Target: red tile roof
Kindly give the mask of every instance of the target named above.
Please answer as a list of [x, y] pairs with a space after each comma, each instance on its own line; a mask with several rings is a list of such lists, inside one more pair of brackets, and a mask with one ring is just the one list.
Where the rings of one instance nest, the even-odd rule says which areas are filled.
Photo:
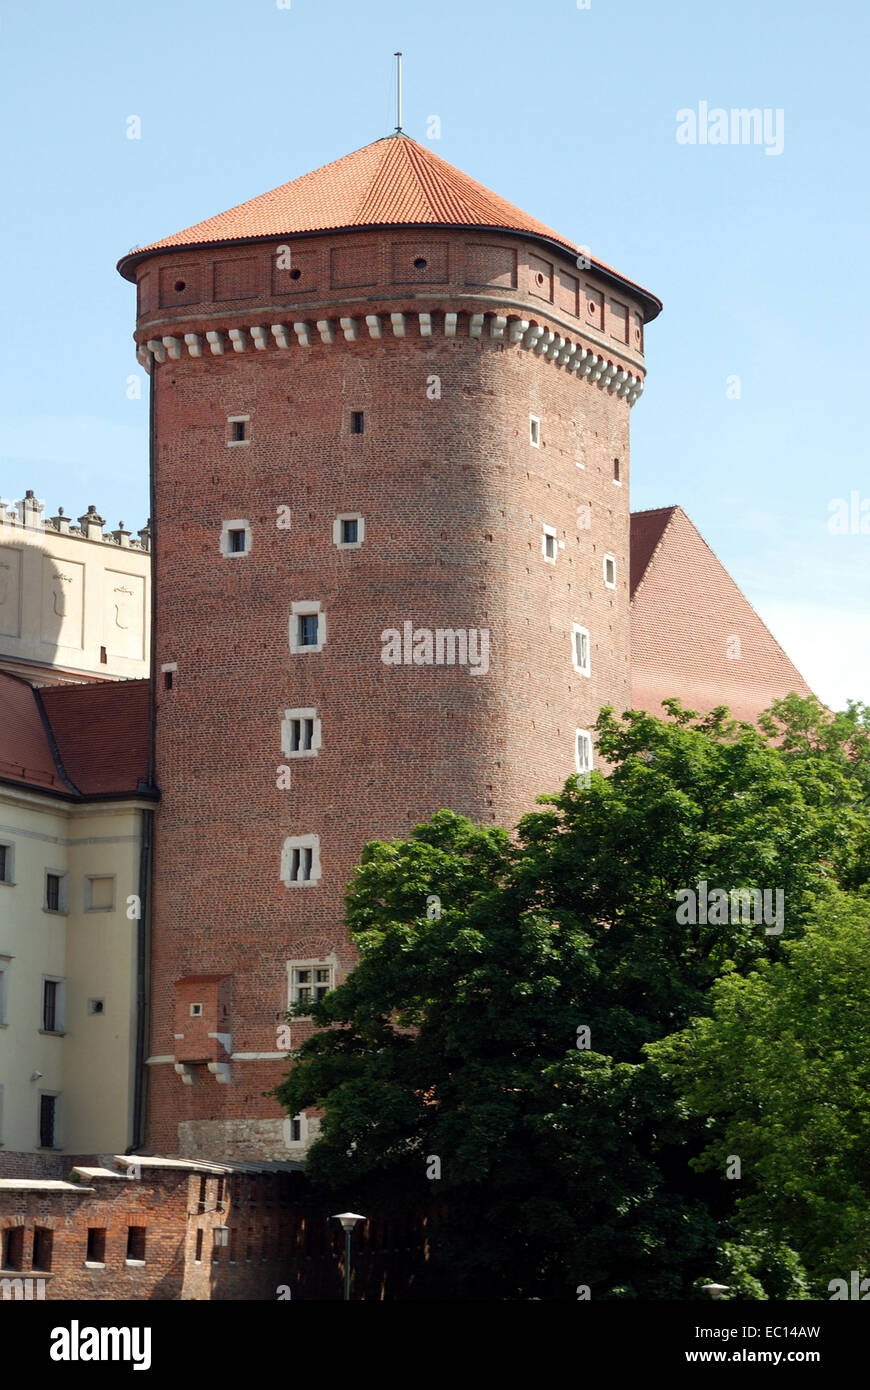
[[772, 701], [793, 691], [805, 697], [813, 692], [681, 508], [677, 506], [631, 515], [632, 655], [632, 706], [662, 716], [661, 700], [675, 695], [687, 706], [705, 713], [718, 704], [727, 704], [735, 717], [752, 722]]
[[[321, 231], [384, 226], [473, 226], [520, 231], [555, 242], [575, 256], [580, 248], [403, 133], [378, 140], [279, 187], [122, 258], [118, 265], [121, 273], [134, 280], [133, 268], [144, 253], [164, 249], [268, 238]], [[661, 309], [660, 302], [646, 291], [640, 291], [647, 299], [650, 319]], [[596, 260], [595, 264], [624, 280], [614, 269]]]
[[74, 798], [135, 793], [148, 777], [148, 681], [126, 681], [34, 688], [16, 676], [0, 671], [0, 779]]

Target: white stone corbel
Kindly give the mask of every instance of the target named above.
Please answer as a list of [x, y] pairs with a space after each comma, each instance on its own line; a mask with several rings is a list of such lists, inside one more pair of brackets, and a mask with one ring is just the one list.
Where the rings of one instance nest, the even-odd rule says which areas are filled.
[[330, 320], [319, 320], [317, 323], [317, 328], [323, 343], [328, 344], [334, 343], [334, 331]]
[[509, 321], [508, 339], [510, 343], [515, 343], [521, 340], [529, 329], [530, 325], [529, 321], [511, 317]]
[[341, 317], [340, 324], [346, 341], [353, 342], [357, 340], [359, 333], [359, 326], [356, 320], [350, 317]]
[[290, 330], [286, 325], [280, 324], [271, 324], [271, 331], [277, 346], [281, 349], [287, 349], [290, 345]]
[[391, 320], [394, 337], [401, 338], [405, 336], [405, 314], [397, 312], [392, 312], [390, 316]]
[[455, 312], [446, 312], [444, 316], [444, 327], [445, 337], [456, 337], [458, 314]]
[[173, 336], [164, 336], [162, 340], [168, 352], [169, 358], [175, 360], [179, 360], [182, 356], [182, 344], [180, 338]]
[[194, 1085], [194, 1070], [192, 1065], [185, 1063], [180, 1063], [176, 1062], [174, 1065], [174, 1070], [181, 1078], [184, 1085]]
[[225, 1062], [207, 1062], [207, 1069], [215, 1076], [216, 1080], [219, 1084], [230, 1084], [230, 1064]]
[[166, 351], [161, 340], [152, 339], [147, 341], [147, 347], [159, 363], [163, 363], [166, 359]]
[[207, 341], [209, 342], [211, 352], [215, 355], [222, 355], [224, 351], [223, 333], [209, 329], [206, 334]]
[[544, 333], [543, 327], [534, 323], [526, 331], [523, 340], [524, 346], [528, 349], [533, 349], [537, 341]]
[[370, 338], [379, 340], [382, 336], [382, 325], [380, 316], [376, 315], [366, 315], [365, 321], [369, 332]]
[[504, 338], [504, 334], [507, 323], [507, 317], [500, 315], [494, 315], [491, 321], [490, 328], [490, 334], [493, 339], [499, 340]]
[[185, 333], [184, 338], [185, 344], [187, 345], [190, 356], [195, 357], [201, 357], [203, 352], [201, 335], [194, 333]]
[[235, 352], [240, 353], [244, 352], [247, 346], [247, 342], [245, 330], [236, 328], [229, 329], [229, 337]]
[[144, 368], [146, 372], [150, 372], [150, 356], [145, 346], [139, 345], [136, 351], [136, 358], [140, 365]]
[[293, 322], [293, 327], [300, 345], [307, 347], [311, 345], [310, 325], [306, 322], [302, 321]]
[[479, 313], [471, 316], [469, 331], [469, 336], [473, 338], [481, 338], [485, 319], [484, 313]]
[[537, 355], [549, 354], [550, 346], [556, 336], [553, 330], [545, 329], [534, 345], [533, 348]]
[[432, 325], [431, 314], [428, 312], [418, 312], [419, 331], [421, 337], [432, 337]]
[[269, 339], [268, 330], [262, 326], [254, 326], [249, 329], [256, 349], [263, 350], [267, 348]]
[[553, 341], [547, 351], [547, 356], [553, 359], [558, 359], [564, 350], [566, 343], [565, 338], [559, 335], [555, 335]]

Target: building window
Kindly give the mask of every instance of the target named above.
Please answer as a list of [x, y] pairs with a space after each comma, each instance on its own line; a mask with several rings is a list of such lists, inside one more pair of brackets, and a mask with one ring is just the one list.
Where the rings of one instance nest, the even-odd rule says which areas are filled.
[[364, 412], [360, 411], [352, 411], [350, 417], [350, 433], [357, 435], [361, 435], [364, 431]]
[[107, 655], [107, 648], [104, 646], [100, 646], [100, 664], [107, 664], [108, 660]]
[[358, 548], [362, 545], [365, 537], [365, 525], [364, 518], [358, 514], [340, 514], [335, 520], [333, 526], [333, 540], [336, 547], [345, 549]]
[[66, 911], [65, 892], [65, 875], [48, 871], [45, 876], [45, 911], [62, 913]]
[[617, 458], [613, 458], [613, 482], [618, 485], [621, 485], [621, 477], [620, 460]]
[[7, 1012], [7, 981], [10, 959], [10, 957], [0, 957], [0, 1025], [5, 1025], [7, 1021], [6, 1010]]
[[203, 1017], [204, 1007], [202, 1003], [195, 1002], [190, 1004], [190, 1017], [195, 1018], [199, 1018]]
[[146, 1256], [146, 1227], [142, 1226], [128, 1226], [126, 1260], [131, 1261], [145, 1262]]
[[174, 675], [177, 670], [177, 663], [168, 663], [161, 666], [161, 671], [163, 674], [163, 684], [165, 690], [172, 690], [174, 683]]
[[208, 1203], [208, 1180], [206, 1176], [201, 1176], [199, 1184], [198, 1209], [200, 1213], [206, 1212]]
[[195, 1258], [195, 1264], [201, 1264], [203, 1247], [203, 1231], [200, 1227], [196, 1233]]
[[542, 537], [542, 553], [544, 558], [547, 562], [555, 564], [558, 551], [558, 547], [557, 534], [555, 529], [544, 525]]
[[298, 1116], [290, 1119], [290, 1141], [294, 1143], [301, 1142], [302, 1138], [302, 1117]]
[[576, 761], [578, 773], [584, 774], [590, 772], [593, 767], [593, 748], [591, 734], [587, 731], [577, 729], [576, 734]]
[[225, 557], [239, 556], [249, 554], [252, 549], [252, 535], [250, 523], [245, 519], [233, 519], [222, 522], [220, 541], [219, 546], [221, 554]]
[[530, 414], [529, 421], [529, 436], [530, 444], [536, 448], [540, 446], [540, 421], [538, 417]]
[[290, 1003], [294, 1005], [321, 1001], [333, 986], [333, 969], [331, 965], [306, 964], [302, 966], [290, 966]]
[[319, 877], [319, 862], [315, 873], [315, 846], [308, 842], [315, 837], [305, 837], [295, 841], [286, 841], [283, 858], [282, 873], [285, 883], [310, 883]]
[[281, 746], [285, 756], [298, 758], [316, 756], [321, 746], [321, 722], [314, 708], [286, 710], [281, 727]]
[[42, 1031], [50, 1033], [61, 1033], [63, 1029], [63, 981], [58, 978], [43, 978], [42, 1013]]
[[13, 856], [14, 850], [12, 844], [8, 843], [0, 843], [0, 883], [12, 884], [14, 880], [13, 877]]
[[42, 1271], [50, 1271], [52, 1267], [53, 1232], [50, 1228], [40, 1227], [34, 1227], [32, 1269]]
[[3, 1233], [3, 1251], [2, 1264], [4, 1269], [20, 1270], [24, 1268], [24, 1239], [25, 1229], [22, 1225], [17, 1227], [7, 1227]]
[[108, 911], [114, 909], [115, 903], [115, 876], [87, 876], [85, 882], [85, 911]]
[[227, 445], [232, 446], [249, 442], [249, 428], [250, 416], [246, 415], [228, 416], [228, 430]]
[[57, 1121], [58, 1097], [53, 1094], [42, 1093], [39, 1097], [39, 1148], [52, 1149], [58, 1147]]
[[289, 629], [291, 653], [320, 652], [325, 644], [326, 634], [325, 614], [321, 610], [320, 602], [297, 602], [292, 604]]
[[605, 555], [603, 559], [604, 581], [606, 587], [613, 589], [616, 587], [616, 562], [614, 557], [610, 555]]
[[587, 676], [591, 675], [590, 664], [590, 638], [588, 630], [575, 623], [573, 627], [572, 637], [573, 647], [573, 664], [576, 671]]
[[104, 1014], [104, 999], [92, 998], [87, 1001], [88, 1015], [100, 1015]]

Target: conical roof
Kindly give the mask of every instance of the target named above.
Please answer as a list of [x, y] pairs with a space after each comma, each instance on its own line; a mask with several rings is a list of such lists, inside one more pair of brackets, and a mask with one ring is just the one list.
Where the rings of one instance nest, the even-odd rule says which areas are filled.
[[[466, 226], [516, 231], [549, 241], [576, 255], [580, 248], [401, 132], [378, 140], [275, 189], [121, 258], [120, 273], [133, 280], [135, 264], [146, 254], [165, 249], [250, 241], [322, 231], [395, 226]], [[656, 313], [660, 302], [644, 291]], [[596, 259], [593, 263], [632, 283]]]

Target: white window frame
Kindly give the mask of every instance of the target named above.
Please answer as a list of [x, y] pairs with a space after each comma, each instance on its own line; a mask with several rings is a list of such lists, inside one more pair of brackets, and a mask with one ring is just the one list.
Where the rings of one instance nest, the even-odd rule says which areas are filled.
[[0, 883], [9, 886], [15, 886], [15, 843], [4, 837], [0, 839], [0, 846], [6, 850], [6, 869], [7, 877], [0, 879]]
[[[284, 1123], [284, 1144], [287, 1149], [300, 1150], [308, 1146], [309, 1140], [309, 1123], [307, 1114], [303, 1111], [296, 1115], [288, 1117]], [[292, 1139], [292, 1127], [293, 1121], [300, 1121], [300, 1139]]]
[[[317, 756], [321, 746], [321, 721], [314, 707], [285, 710], [281, 725], [281, 746], [284, 756], [288, 758], [305, 758]], [[307, 749], [292, 749], [292, 724], [294, 720], [310, 719], [313, 723], [311, 747]]]
[[[575, 622], [572, 626], [572, 660], [575, 671], [587, 677], [591, 677], [591, 638], [589, 630]], [[577, 640], [578, 636], [585, 637], [586, 659], [585, 664], [581, 664], [578, 660]]]
[[[575, 729], [575, 755], [576, 769], [579, 774], [587, 773], [594, 769], [594, 746], [591, 733], [587, 730], [581, 729]], [[581, 744], [588, 749], [588, 766], [582, 766], [580, 752]]]
[[246, 430], [246, 438], [239, 440], [230, 438], [232, 431], [230, 427], [235, 423], [243, 423], [250, 424], [251, 418], [249, 414], [235, 414], [227, 417], [228, 435], [226, 442], [228, 447], [235, 447], [244, 446], [250, 443], [250, 431]]
[[[299, 654], [318, 653], [322, 651], [326, 641], [326, 616], [319, 601], [298, 601], [292, 603], [289, 624], [289, 644], [291, 654]], [[300, 645], [298, 639], [298, 617], [318, 615], [318, 643], [311, 645]]]
[[540, 418], [530, 413], [529, 420], [529, 442], [531, 447], [540, 448], [541, 430], [541, 425]]
[[[361, 514], [355, 512], [339, 514], [335, 519], [333, 525], [333, 542], [336, 548], [343, 550], [359, 549], [363, 544], [365, 537], [365, 520]], [[342, 524], [346, 521], [357, 521], [357, 540], [353, 542], [343, 542], [342, 537]]]
[[[114, 912], [117, 905], [117, 876], [113, 874], [90, 874], [85, 876], [84, 908], [85, 912]], [[111, 905], [106, 907], [93, 905], [93, 884], [94, 880], [109, 880], [112, 885], [112, 898]]]
[[[557, 530], [553, 527], [547, 525], [543, 525], [542, 532], [542, 556], [546, 562], [555, 565], [559, 547]], [[553, 552], [552, 556], [548, 555], [547, 550], [547, 543], [548, 539], [552, 539], [553, 543]]]
[[[282, 846], [280, 876], [287, 888], [303, 888], [317, 886], [321, 880], [320, 837], [316, 833], [285, 838]], [[311, 849], [311, 871], [308, 879], [290, 878], [292, 850]]]
[[[614, 556], [606, 553], [603, 557], [603, 574], [605, 587], [612, 590], [616, 590], [616, 560]], [[608, 563], [612, 564], [613, 570], [613, 578], [612, 582], [608, 581], [607, 575], [608, 569]]]
[[[67, 885], [68, 875], [66, 870], [61, 870], [49, 867], [44, 870], [43, 899], [43, 910], [51, 915], [68, 915], [68, 896]], [[47, 885], [49, 875], [60, 879], [58, 900], [59, 904], [57, 909], [49, 908], [47, 904]]]
[[286, 961], [287, 977], [287, 1008], [293, 1007], [298, 1001], [294, 996], [294, 973], [299, 970], [330, 969], [330, 979], [329, 990], [336, 988], [338, 967], [338, 961], [335, 953], [327, 957], [302, 959], [294, 959]]
[[[65, 1011], [66, 1001], [65, 978], [56, 976], [52, 974], [42, 974], [41, 981], [39, 1012], [39, 1032], [51, 1036], [59, 1036], [65, 1034]], [[45, 1015], [45, 987], [46, 983], [55, 983], [58, 987], [55, 997], [55, 1028], [51, 1030], [46, 1029], [44, 1025]]]
[[[249, 521], [244, 519], [222, 521], [220, 541], [220, 554], [226, 558], [236, 559], [249, 555], [252, 550], [252, 531]], [[230, 532], [243, 531], [245, 536], [245, 546], [243, 550], [237, 551], [231, 549], [230, 540]]]

